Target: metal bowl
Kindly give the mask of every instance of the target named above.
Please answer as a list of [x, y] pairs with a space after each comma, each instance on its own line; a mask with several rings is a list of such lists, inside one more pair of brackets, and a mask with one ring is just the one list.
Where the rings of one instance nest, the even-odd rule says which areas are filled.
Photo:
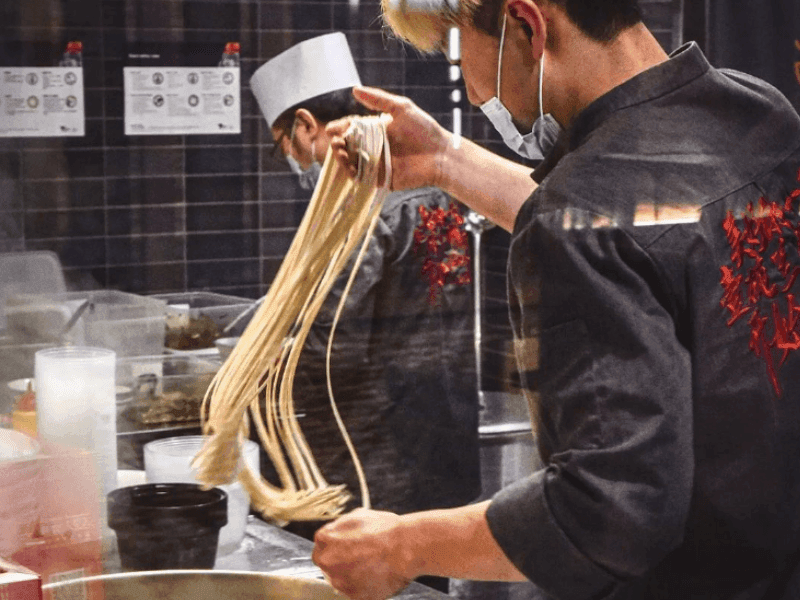
[[242, 571], [193, 570], [164, 570], [101, 575], [45, 584], [42, 588], [45, 600], [60, 598], [86, 598], [90, 600], [224, 600], [228, 599], [243, 600], [340, 600], [344, 598], [323, 580], [283, 576], [265, 573]]
[[233, 349], [239, 341], [240, 337], [227, 337], [215, 340], [215, 345], [219, 351], [221, 359], [225, 361], [231, 353]]

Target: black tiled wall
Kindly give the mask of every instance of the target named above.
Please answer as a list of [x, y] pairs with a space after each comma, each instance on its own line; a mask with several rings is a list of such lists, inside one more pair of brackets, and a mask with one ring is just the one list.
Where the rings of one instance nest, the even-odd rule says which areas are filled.
[[[409, 96], [448, 128], [452, 127], [449, 66], [441, 56], [422, 57], [382, 32], [377, 0], [34, 0], [6, 0], [0, 4], [0, 66], [56, 66], [69, 40], [82, 40], [87, 134], [80, 138], [0, 138], [0, 251], [52, 249], [60, 256], [70, 287], [80, 289], [103, 287], [144, 294], [188, 290], [208, 290], [256, 298], [265, 293], [301, 219], [308, 198], [284, 163], [271, 160], [272, 140], [247, 84], [252, 73], [265, 61], [298, 41], [334, 30], [344, 31], [350, 41], [363, 82]], [[216, 65], [227, 41], [241, 42], [242, 134], [183, 136], [124, 136], [123, 67], [135, 65]], [[484, 389], [502, 389], [513, 385], [504, 279], [508, 234], [494, 228], [485, 234], [485, 276]], [[484, 117], [467, 105], [462, 89], [463, 134], [511, 158]], [[680, 2], [649, 2], [648, 16], [665, 46], [670, 46]]]

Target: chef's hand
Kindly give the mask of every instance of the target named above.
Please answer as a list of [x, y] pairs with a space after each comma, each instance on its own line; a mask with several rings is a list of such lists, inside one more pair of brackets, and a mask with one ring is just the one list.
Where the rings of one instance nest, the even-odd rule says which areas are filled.
[[392, 513], [362, 509], [357, 509], [317, 530], [312, 558], [314, 562], [323, 572], [333, 587], [353, 600], [385, 600], [406, 587], [417, 575], [408, 573], [410, 562], [403, 554], [398, 529], [400, 517]]
[[[387, 129], [392, 161], [391, 190], [413, 189], [426, 186], [435, 186], [439, 183], [441, 163], [451, 135], [430, 116], [409, 99], [373, 87], [355, 87], [353, 96], [367, 108], [391, 115], [392, 120]], [[347, 165], [352, 176], [356, 175], [357, 170], [354, 156], [348, 153], [344, 137], [349, 125], [349, 118], [344, 118], [328, 124], [326, 131], [331, 137], [331, 147], [337, 159], [343, 164]]]

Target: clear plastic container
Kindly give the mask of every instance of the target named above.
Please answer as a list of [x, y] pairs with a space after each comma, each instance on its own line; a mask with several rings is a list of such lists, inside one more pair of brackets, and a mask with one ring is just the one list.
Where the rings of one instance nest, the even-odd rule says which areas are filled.
[[163, 430], [176, 427], [199, 426], [201, 404], [208, 387], [219, 368], [220, 364], [189, 354], [161, 354], [118, 358], [115, 383], [119, 391], [117, 403], [123, 403], [119, 420], [120, 432]]
[[[178, 350], [192, 350], [214, 348], [214, 339], [236, 334], [224, 332], [225, 327], [240, 315], [251, 307], [255, 301], [247, 298], [202, 291], [156, 294], [149, 297], [166, 301], [166, 348]], [[247, 324], [247, 318], [235, 325], [235, 331], [241, 333]]]
[[[147, 481], [151, 483], [198, 483], [191, 465], [192, 460], [202, 447], [206, 439], [204, 436], [178, 436], [149, 442], [144, 447], [144, 462]], [[224, 555], [235, 551], [240, 545], [244, 537], [250, 505], [249, 498], [241, 484], [234, 479], [231, 484], [220, 486], [228, 495], [228, 523], [221, 529], [218, 553]], [[251, 440], [247, 440], [244, 449], [243, 458], [247, 465], [256, 473], [260, 473], [259, 445]]]
[[57, 255], [50, 251], [30, 251], [26, 252], [0, 253], [0, 330], [4, 330], [6, 326], [6, 298], [19, 293], [32, 294], [45, 294], [62, 293], [66, 291], [65, 281], [61, 264]]
[[98, 290], [84, 292], [69, 292], [58, 294], [22, 294], [10, 296], [7, 301], [7, 316], [9, 333], [17, 339], [26, 343], [54, 342], [114, 349], [118, 357], [160, 354], [163, 350], [166, 330], [166, 301], [158, 299], [114, 290]]

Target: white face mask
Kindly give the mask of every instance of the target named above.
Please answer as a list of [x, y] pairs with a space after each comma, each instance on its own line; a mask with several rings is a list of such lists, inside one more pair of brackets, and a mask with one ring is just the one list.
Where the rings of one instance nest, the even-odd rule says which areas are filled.
[[499, 99], [500, 91], [502, 59], [507, 15], [504, 14], [500, 42], [497, 75], [497, 88], [496, 95], [479, 107], [493, 125], [507, 146], [519, 155], [532, 160], [542, 160], [554, 145], [560, 130], [560, 126], [551, 115], [544, 115], [542, 107], [544, 55], [540, 59], [538, 86], [539, 116], [534, 123], [531, 132], [523, 136], [519, 131], [513, 121], [512, 115]]
[[315, 159], [315, 142], [312, 141], [311, 151], [312, 157], [312, 164], [305, 170], [291, 154], [291, 147], [293, 143], [295, 130], [295, 125], [293, 124], [290, 140], [290, 147], [289, 152], [285, 157], [293, 173], [297, 175], [299, 179], [299, 184], [302, 189], [309, 190], [314, 189], [321, 173], [322, 165]]

